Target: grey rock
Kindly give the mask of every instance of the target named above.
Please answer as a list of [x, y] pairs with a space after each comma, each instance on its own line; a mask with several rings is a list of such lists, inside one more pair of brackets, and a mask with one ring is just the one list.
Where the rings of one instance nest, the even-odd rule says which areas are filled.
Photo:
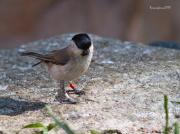
[[[53, 103], [58, 87], [58, 82], [54, 81], [47, 73], [43, 65], [31, 68], [31, 65], [37, 61], [27, 57], [20, 57], [17, 51], [31, 50], [44, 53], [55, 49], [64, 47], [67, 41], [72, 38], [73, 33], [59, 36], [22, 45], [20, 48], [5, 50], [0, 50], [0, 131], [7, 133], [13, 133], [22, 128], [22, 126], [38, 121], [47, 124], [52, 121], [43, 108], [45, 104], [49, 104], [52, 108], [56, 116], [61, 119], [66, 121], [72, 128], [78, 132], [86, 133], [92, 129], [102, 130], [109, 129], [117, 129], [124, 133], [131, 133], [138, 134], [144, 131], [151, 133], [154, 131], [162, 131], [165, 123], [163, 104], [163, 95], [166, 94], [171, 101], [180, 101], [180, 51], [171, 49], [146, 46], [140, 43], [127, 42], [122, 42], [118, 40], [106, 38], [102, 38], [94, 35], [90, 35], [93, 39], [95, 47], [95, 52], [92, 63], [87, 73], [74, 82], [78, 82], [78, 86], [86, 92], [85, 96], [71, 96], [80, 101], [80, 103], [76, 105], [58, 104]], [[179, 119], [180, 110], [180, 106], [173, 103], [169, 102], [170, 116], [170, 124]]]
[[156, 41], [148, 44], [151, 46], [157, 47], [161, 47], [173, 49], [177, 49], [180, 50], [180, 43], [179, 43], [172, 41]]

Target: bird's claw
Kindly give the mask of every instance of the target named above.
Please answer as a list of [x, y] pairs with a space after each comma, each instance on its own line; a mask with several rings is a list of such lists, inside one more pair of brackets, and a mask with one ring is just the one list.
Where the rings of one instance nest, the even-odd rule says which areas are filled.
[[80, 95], [85, 95], [85, 91], [79, 90], [75, 90], [75, 94]]
[[61, 103], [64, 104], [74, 104], [78, 103], [78, 101], [70, 97], [66, 91], [64, 94], [59, 94], [56, 96], [56, 100]]
[[85, 95], [85, 92], [84, 91], [75, 89], [76, 90], [67, 90], [66, 92], [68, 93], [80, 95]]
[[78, 101], [72, 98], [68, 97], [69, 98], [62, 98], [64, 99], [60, 98], [56, 98], [56, 99], [59, 103], [66, 104], [77, 104], [78, 102]]

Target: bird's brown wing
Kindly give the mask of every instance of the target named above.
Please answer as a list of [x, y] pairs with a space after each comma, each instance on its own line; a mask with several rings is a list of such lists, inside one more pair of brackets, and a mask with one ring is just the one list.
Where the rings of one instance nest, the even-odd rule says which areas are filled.
[[48, 54], [44, 56], [50, 57], [51, 61], [48, 62], [51, 62], [58, 65], [63, 65], [67, 64], [67, 63], [70, 59], [70, 51], [68, 51], [68, 47], [58, 50], [55, 50], [53, 51], [49, 54]]
[[20, 54], [23, 56], [29, 56], [37, 59], [44, 62], [48, 62], [59, 65], [63, 65], [67, 64], [67, 63], [70, 59], [70, 52], [68, 51], [68, 47], [58, 50], [52, 51], [51, 53], [47, 54], [41, 54], [33, 52], [21, 52]]

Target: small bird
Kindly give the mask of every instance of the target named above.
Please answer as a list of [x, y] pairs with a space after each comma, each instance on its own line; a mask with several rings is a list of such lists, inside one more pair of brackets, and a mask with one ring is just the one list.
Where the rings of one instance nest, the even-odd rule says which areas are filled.
[[[65, 90], [65, 82], [69, 82], [72, 80], [76, 79], [86, 72], [91, 62], [91, 61], [93, 54], [93, 43], [90, 37], [85, 33], [81, 33], [73, 36], [66, 47], [59, 50], [55, 50], [50, 52], [47, 54], [41, 54], [29, 51], [21, 52], [20, 53], [21, 56], [29, 56], [36, 59], [41, 60], [36, 64], [32, 66], [34, 66], [39, 65], [37, 64], [43, 63], [47, 66], [47, 70], [54, 79], [60, 81], [60, 89], [58, 90], [58, 94], [56, 98], [60, 103], [69, 103], [73, 104], [77, 103], [77, 101], [70, 97], [67, 90]], [[84, 92], [75, 88], [74, 90], [73, 90], [75, 94], [80, 94], [84, 93]]]

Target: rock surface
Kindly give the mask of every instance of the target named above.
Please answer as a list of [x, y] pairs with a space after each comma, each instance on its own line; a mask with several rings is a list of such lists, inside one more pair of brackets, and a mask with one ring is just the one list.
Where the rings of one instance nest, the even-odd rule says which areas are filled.
[[[171, 101], [180, 101], [180, 51], [163, 48], [143, 46], [142, 44], [126, 42], [122, 42], [118, 40], [103, 38], [93, 35], [91, 35], [94, 41], [95, 49], [94, 59], [87, 73], [77, 80], [79, 88], [80, 87], [87, 93], [82, 97], [71, 95], [81, 102], [77, 105], [59, 104], [53, 103], [58, 87], [58, 83], [50, 78], [43, 65], [31, 68], [32, 64], [37, 62], [32, 59], [25, 57], [20, 57], [17, 52], [23, 49], [39, 51], [44, 52], [63, 47], [72, 36], [72, 34], [68, 34], [51, 38], [49, 39], [26, 44], [17, 49], [4, 50], [0, 50], [0, 131], [7, 134], [15, 133], [22, 128], [22, 126], [35, 122], [42, 122], [46, 124], [52, 122], [52, 120], [43, 108], [45, 104], [49, 104], [57, 117], [67, 122], [76, 132], [83, 133], [87, 133], [92, 129], [102, 130], [109, 129], [118, 129], [124, 134], [128, 134], [155, 133], [162, 132], [163, 125], [165, 124], [163, 104], [163, 95], [166, 93]], [[180, 119], [180, 106], [173, 103], [169, 103], [170, 115], [170, 123]], [[20, 133], [31, 133], [30, 130], [25, 129], [20, 131]]]

